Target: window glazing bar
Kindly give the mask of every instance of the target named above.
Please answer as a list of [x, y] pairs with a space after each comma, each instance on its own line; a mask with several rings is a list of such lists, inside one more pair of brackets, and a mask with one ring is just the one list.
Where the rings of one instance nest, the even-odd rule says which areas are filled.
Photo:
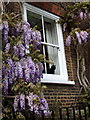
[[45, 30], [44, 23], [44, 19], [42, 15], [42, 23], [43, 33], [43, 37], [45, 43]]
[[[44, 19], [42, 15], [42, 22], [43, 34], [43, 39], [45, 43], [45, 30], [44, 23]], [[47, 73], [47, 68], [46, 61], [45, 63], [44, 61], [45, 69], [45, 73]], [[43, 46], [43, 53], [45, 57], [45, 46]], [[45, 61], [45, 59], [43, 60]]]
[[57, 48], [57, 49], [61, 49], [60, 48], [58, 45], [50, 44], [52, 43], [41, 42], [42, 45], [45, 45]]

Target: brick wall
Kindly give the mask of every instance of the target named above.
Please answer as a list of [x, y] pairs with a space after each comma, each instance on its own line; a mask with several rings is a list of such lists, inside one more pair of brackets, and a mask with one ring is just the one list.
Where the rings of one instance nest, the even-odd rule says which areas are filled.
[[54, 14], [61, 16], [63, 16], [64, 10], [60, 7], [53, 3], [49, 2], [32, 2], [30, 3], [29, 1], [29, 4], [31, 4], [35, 6], [45, 10]]
[[[62, 106], [69, 106], [74, 104], [78, 102], [77, 100], [78, 94], [80, 90], [80, 87], [77, 79], [76, 70], [76, 55], [74, 49], [73, 51], [73, 46], [68, 48], [66, 46], [65, 49], [66, 56], [67, 66], [69, 78], [69, 80], [74, 81], [75, 81], [75, 85], [70, 85], [54, 84], [44, 84], [48, 87], [47, 88], [44, 93], [45, 96], [48, 101], [49, 105], [54, 106], [56, 107], [57, 105]], [[63, 16], [64, 11], [65, 13], [64, 9], [54, 3], [48, 2], [49, 3], [44, 2], [46, 3], [43, 2], [43, 3], [38, 2], [40, 3], [35, 2], [37, 3], [28, 3], [38, 7], [43, 9], [56, 15]], [[65, 41], [64, 42], [65, 44]]]
[[[64, 106], [68, 106], [74, 104], [76, 102], [80, 88], [79, 85], [76, 74], [76, 55], [74, 49], [73, 51], [73, 46], [68, 48], [66, 46], [65, 49], [66, 56], [67, 66], [69, 78], [70, 81], [75, 81], [75, 85], [70, 85], [54, 84], [44, 84], [48, 87], [47, 88], [44, 93], [45, 96], [48, 101], [49, 105], [51, 105], [58, 106], [56, 105]], [[44, 3], [37, 2], [35, 3], [28, 3], [34, 5], [38, 7], [48, 11], [54, 14], [58, 15], [63, 16], [64, 10], [65, 9], [59, 8], [61, 7], [56, 5], [56, 4], [49, 2], [51, 3], [47, 2], [49, 3], [44, 2]], [[8, 8], [12, 11], [10, 8], [12, 8], [13, 5], [13, 11], [21, 12], [20, 11], [19, 7], [21, 7], [16, 3], [12, 3]]]

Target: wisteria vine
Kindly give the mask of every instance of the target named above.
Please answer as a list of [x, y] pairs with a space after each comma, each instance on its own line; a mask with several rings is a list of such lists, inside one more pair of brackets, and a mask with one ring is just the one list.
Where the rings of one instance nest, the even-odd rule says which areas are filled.
[[76, 51], [77, 59], [77, 76], [82, 90], [83, 88], [85, 92], [90, 90], [90, 83], [88, 79], [87, 78], [86, 74], [85, 59], [85, 54], [86, 50], [84, 50], [86, 45], [90, 40], [90, 26], [89, 28], [90, 24], [90, 2], [84, 2], [86, 3], [81, 2], [80, 3], [76, 3], [71, 6], [67, 7], [67, 11], [65, 15], [65, 19], [62, 20], [63, 28], [63, 32], [65, 33], [66, 39], [66, 46], [68, 46], [68, 47], [72, 44]]
[[[34, 111], [37, 115], [41, 116], [41, 112], [43, 109], [43, 111], [46, 116], [50, 115], [50, 113], [47, 101], [46, 100], [41, 94], [42, 94], [42, 90], [44, 87], [39, 84], [41, 82], [41, 78], [43, 78], [43, 74], [42, 73], [43, 69], [43, 65], [40, 61], [40, 56], [39, 58], [40, 52], [39, 47], [41, 44], [41, 39], [42, 39], [40, 31], [39, 31], [30, 27], [32, 26], [27, 22], [14, 23], [14, 25], [7, 19], [5, 19], [0, 25], [0, 31], [2, 31], [3, 45], [3, 64], [2, 68], [3, 90], [3, 94], [6, 96], [13, 94], [14, 97], [15, 95], [13, 106], [15, 112], [28, 109], [25, 107], [28, 106], [30, 111]], [[40, 90], [35, 92], [35, 88], [38, 89], [37, 86], [40, 87]], [[36, 54], [34, 56], [33, 52], [35, 52], [36, 50]], [[28, 102], [25, 101], [27, 100]]]

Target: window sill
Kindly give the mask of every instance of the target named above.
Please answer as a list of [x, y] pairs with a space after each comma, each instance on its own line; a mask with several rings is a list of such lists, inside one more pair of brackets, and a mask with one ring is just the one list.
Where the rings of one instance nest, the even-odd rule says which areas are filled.
[[42, 79], [41, 83], [49, 83], [60, 84], [71, 85], [75, 85], [75, 82], [73, 81], [43, 81]]
[[65, 77], [66, 76], [55, 75], [47, 74], [43, 74], [43, 78], [41, 79], [41, 83], [48, 83], [61, 84], [71, 85], [75, 85], [75, 82], [73, 81], [68, 81], [68, 77], [67, 76]]

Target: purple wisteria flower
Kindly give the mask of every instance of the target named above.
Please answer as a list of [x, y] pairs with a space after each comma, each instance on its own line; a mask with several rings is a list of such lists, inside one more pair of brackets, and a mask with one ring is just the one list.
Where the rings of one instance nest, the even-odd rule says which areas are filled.
[[84, 18], [84, 13], [82, 12], [81, 11], [79, 15], [81, 20], [85, 19]]
[[8, 40], [8, 35], [9, 29], [8, 22], [6, 21], [3, 22], [4, 30], [4, 39], [3, 37], [4, 42], [6, 42], [7, 44]]
[[25, 96], [26, 95], [22, 94], [20, 96], [20, 104], [21, 110], [25, 110]]
[[30, 75], [30, 71], [28, 66], [27, 59], [24, 58], [20, 60], [20, 62], [22, 66], [24, 77], [25, 81], [27, 82], [31, 82]]
[[16, 61], [14, 68], [15, 77], [17, 78], [18, 76], [18, 68], [17, 63]]
[[40, 110], [42, 110], [45, 116], [50, 116], [50, 113], [48, 104], [45, 98], [42, 98], [41, 101], [40, 106]]
[[40, 82], [40, 78], [43, 78], [43, 73], [42, 75], [43, 67], [42, 63], [39, 62], [35, 64], [36, 71], [35, 72], [34, 82], [37, 83], [35, 82]]
[[18, 71], [18, 78], [23, 78], [23, 71], [22, 66], [20, 62], [16, 62], [16, 66]]
[[7, 43], [5, 47], [5, 52], [7, 53], [10, 49], [10, 43]]
[[20, 96], [18, 95], [16, 95], [14, 101], [14, 111], [16, 112], [18, 109], [19, 104], [19, 100]]
[[8, 31], [6, 30], [4, 30], [4, 39], [3, 37], [4, 42], [6, 42], [7, 44], [8, 40]]
[[36, 31], [36, 39], [40, 42], [41, 42], [42, 36], [41, 37], [41, 32], [37, 30]]
[[18, 44], [19, 52], [20, 57], [23, 57], [25, 54], [25, 48], [23, 44], [21, 43]]
[[8, 22], [6, 21], [3, 22], [4, 29], [9, 30]]
[[33, 62], [31, 57], [27, 57], [27, 63], [29, 68], [31, 79], [34, 79], [35, 72], [36, 68], [35, 70], [35, 66], [34, 62]]
[[8, 60], [7, 58], [7, 63], [10, 65], [14, 64], [13, 63], [12, 59], [10, 57]]
[[8, 93], [8, 78], [9, 77], [5, 76], [5, 80], [3, 81], [4, 87], [4, 94], [7, 95]]
[[12, 84], [14, 79], [14, 64], [11, 58], [6, 60], [8, 61], [7, 62], [9, 66], [7, 71], [8, 73], [9, 84]]
[[36, 32], [37, 31], [32, 31], [32, 39], [33, 41], [37, 39]]
[[28, 101], [29, 110], [31, 111], [35, 110], [33, 111], [37, 114], [39, 114], [39, 110], [40, 98], [39, 99], [38, 95], [33, 95], [33, 93], [29, 93], [29, 96], [26, 97]]
[[42, 63], [39, 62], [35, 64], [35, 73], [34, 77], [33, 82], [34, 83], [40, 82], [41, 79], [39, 78], [43, 78], [43, 73], [42, 75], [43, 67]]
[[37, 30], [32, 33], [33, 35], [32, 40], [33, 38], [33, 42], [35, 49], [38, 49], [38, 47], [41, 43], [42, 35], [41, 37], [41, 32]]
[[40, 106], [40, 99], [38, 95], [33, 95], [33, 100], [32, 98], [33, 105], [33, 109], [36, 114], [39, 115], [40, 113], [39, 104]]
[[36, 71], [35, 70], [35, 75], [37, 78], [41, 76], [38, 75], [40, 75], [39, 71], [40, 73], [39, 69], [39, 66], [37, 62], [35, 65]]
[[11, 65], [9, 65], [8, 72], [8, 74], [9, 84], [12, 84], [13, 83], [12, 76]]
[[24, 70], [24, 75], [26, 83], [27, 82], [31, 82], [30, 73], [30, 71], [28, 67]]
[[25, 44], [29, 45], [29, 44], [31, 41], [30, 42], [31, 38], [32, 31], [29, 29], [29, 31], [28, 29], [26, 33], [24, 33]]
[[9, 84], [12, 84], [14, 81], [15, 75], [14, 71], [15, 71], [14, 61], [11, 66], [11, 76], [9, 80]]
[[44, 70], [43, 64], [40, 62], [37, 63], [39, 67], [39, 74], [42, 79], [43, 77], [42, 71]]
[[80, 35], [82, 39], [86, 44], [87, 41], [88, 33], [86, 31], [82, 31], [81, 30]]
[[20, 58], [20, 64], [21, 62], [22, 69], [26, 69], [28, 66], [27, 65], [26, 58], [24, 56], [21, 60]]
[[18, 55], [19, 57], [19, 49], [16, 45], [13, 47], [14, 53], [17, 57]]
[[23, 35], [22, 33], [22, 38], [27, 46], [28, 45], [29, 45], [30, 42], [31, 44], [31, 36], [32, 32], [30, 26], [31, 25], [27, 22], [23, 22], [22, 25]]
[[76, 36], [77, 39], [79, 44], [83, 43], [82, 42], [79, 32], [75, 31], [77, 32], [75, 32]]
[[28, 104], [30, 111], [33, 111], [33, 93], [29, 93], [29, 96], [26, 96], [27, 101], [28, 99]]
[[70, 46], [71, 42], [71, 36], [69, 35], [66, 39], [66, 46]]
[[27, 22], [23, 22], [22, 25], [22, 30], [26, 33], [29, 28], [30, 30], [30, 24]]

